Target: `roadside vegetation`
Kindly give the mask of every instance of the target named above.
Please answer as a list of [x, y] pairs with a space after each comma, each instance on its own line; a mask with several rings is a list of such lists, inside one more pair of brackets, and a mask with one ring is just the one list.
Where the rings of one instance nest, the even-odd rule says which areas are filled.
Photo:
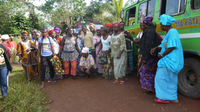
[[41, 90], [39, 84], [39, 80], [34, 80], [30, 82], [26, 80], [25, 72], [23, 71], [22, 67], [17, 67], [13, 66], [14, 70], [13, 71], [10, 75], [9, 82], [8, 95], [4, 101], [0, 100], [0, 112], [43, 112], [48, 110], [47, 103], [48, 98], [46, 97], [46, 93]]

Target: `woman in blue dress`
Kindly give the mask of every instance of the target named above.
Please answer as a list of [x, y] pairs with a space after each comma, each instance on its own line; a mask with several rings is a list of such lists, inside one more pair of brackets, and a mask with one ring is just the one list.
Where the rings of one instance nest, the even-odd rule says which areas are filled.
[[151, 54], [158, 50], [160, 52], [157, 57], [161, 59], [158, 62], [158, 66], [155, 78], [155, 90], [157, 99], [155, 99], [155, 102], [160, 103], [178, 103], [177, 91], [178, 79], [178, 73], [180, 72], [184, 65], [184, 62], [183, 51], [180, 39], [179, 34], [177, 30], [171, 27], [171, 23], [172, 25], [175, 21], [175, 19], [168, 15], [167, 15], [164, 14], [160, 16], [160, 25], [162, 30], [167, 32], [167, 33], [161, 44], [157, 47], [156, 47], [151, 50]]

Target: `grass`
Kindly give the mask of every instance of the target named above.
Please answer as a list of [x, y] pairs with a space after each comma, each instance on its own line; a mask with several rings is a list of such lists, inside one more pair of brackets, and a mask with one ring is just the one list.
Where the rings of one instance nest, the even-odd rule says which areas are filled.
[[39, 88], [40, 82], [39, 80], [35, 80], [31, 81], [32, 82], [27, 81], [24, 71], [21, 70], [23, 70], [22, 67], [14, 67], [14, 69], [12, 73], [11, 74], [12, 77], [9, 78], [9, 82], [8, 95], [4, 101], [0, 100], [0, 112], [44, 112], [48, 110], [47, 103], [48, 98], [46, 97], [46, 93], [44, 92]]

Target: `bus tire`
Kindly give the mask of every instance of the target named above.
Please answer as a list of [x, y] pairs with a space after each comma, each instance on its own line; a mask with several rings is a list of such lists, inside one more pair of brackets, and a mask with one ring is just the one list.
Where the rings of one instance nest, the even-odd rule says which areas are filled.
[[190, 98], [200, 98], [200, 61], [198, 59], [190, 58], [186, 58], [184, 61], [184, 67], [180, 72], [178, 78], [178, 88], [179, 92], [185, 96], [189, 97]]

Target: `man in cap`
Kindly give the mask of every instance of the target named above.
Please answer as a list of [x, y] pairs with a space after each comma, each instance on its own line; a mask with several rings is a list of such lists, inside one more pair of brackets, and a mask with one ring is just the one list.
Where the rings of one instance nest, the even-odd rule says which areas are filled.
[[2, 42], [1, 44], [6, 48], [7, 54], [10, 60], [11, 56], [10, 49], [7, 44], [8, 44], [10, 36], [9, 38], [9, 35], [5, 34], [1, 36]]

